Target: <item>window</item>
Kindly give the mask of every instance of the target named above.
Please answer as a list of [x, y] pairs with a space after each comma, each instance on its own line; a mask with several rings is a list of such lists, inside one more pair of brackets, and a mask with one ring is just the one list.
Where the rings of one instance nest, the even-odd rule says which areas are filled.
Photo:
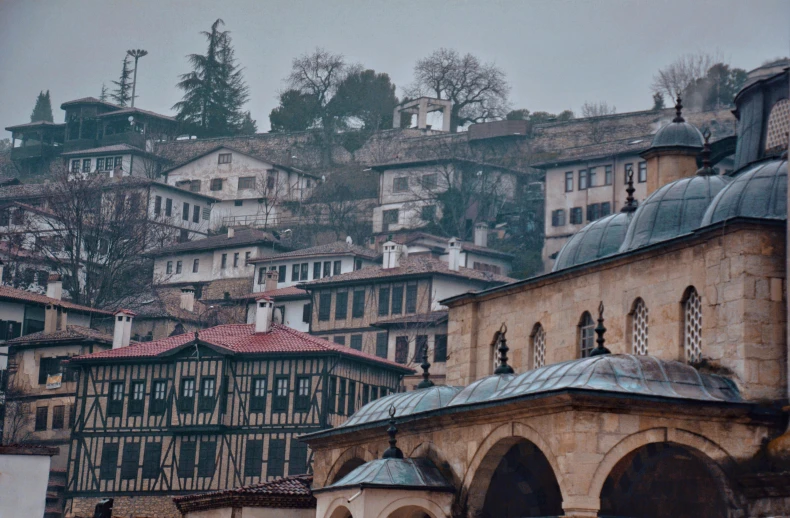
[[252, 252], [248, 251], [246, 252], [245, 253], [245, 266], [249, 264], [251, 257], [251, 253]]
[[199, 411], [209, 412], [213, 410], [215, 402], [216, 388], [216, 382], [214, 377], [209, 377], [207, 378], [202, 378], [201, 383], [201, 389], [199, 401]]
[[595, 167], [590, 167], [588, 173], [588, 186], [591, 187], [595, 187], [597, 183], [596, 176], [597, 172], [597, 168]]
[[131, 480], [136, 479], [139, 467], [140, 449], [140, 443], [126, 443], [123, 448], [123, 452], [121, 466], [121, 480]]
[[83, 163], [82, 170], [84, 172], [90, 172], [90, 170], [91, 160], [89, 159], [83, 159], [82, 165]]
[[105, 480], [114, 480], [117, 468], [118, 461], [119, 447], [119, 443], [105, 443], [102, 449], [100, 469], [100, 479]]
[[194, 474], [196, 456], [197, 444], [196, 442], [182, 442], [181, 444], [179, 456], [177, 460], [178, 466], [177, 472], [179, 478], [193, 478]]
[[232, 153], [219, 153], [218, 156], [218, 164], [228, 164], [232, 163]]
[[702, 338], [702, 322], [701, 299], [698, 293], [694, 287], [690, 287], [687, 291], [687, 296], [683, 303], [684, 317], [684, 350], [687, 363], [694, 363], [699, 362], [701, 358]]
[[374, 401], [379, 398], [378, 397], [378, 387], [374, 386], [370, 386], [370, 401]]
[[239, 261], [239, 253], [234, 253], [233, 262], [233, 268], [238, 267]]
[[348, 385], [347, 411], [347, 415], [351, 415], [355, 412], [356, 406], [356, 382], [349, 380]]
[[144, 409], [145, 381], [132, 381], [130, 388], [130, 398], [128, 411], [129, 415], [141, 415]]
[[200, 450], [198, 462], [198, 477], [212, 477], [214, 474], [216, 466], [216, 453], [217, 441], [206, 441], [200, 443]]
[[114, 162], [113, 157], [107, 157], [105, 160], [105, 171], [112, 171], [114, 166]]
[[[333, 262], [333, 275], [340, 275], [341, 273], [341, 266], [342, 264], [340, 260], [338, 260]], [[306, 263], [304, 266], [307, 267]]]
[[253, 175], [252, 177], [240, 177], [238, 180], [238, 190], [245, 189], [255, 189], [256, 179]]
[[438, 175], [434, 173], [435, 174], [431, 174], [423, 175], [422, 180], [422, 184], [423, 188], [427, 190], [436, 189], [438, 185]]
[[334, 413], [336, 409], [337, 384], [337, 378], [331, 375], [329, 379], [328, 398], [328, 411]]
[[323, 264], [323, 277], [327, 277], [331, 276], [331, 262], [326, 260]]
[[157, 216], [159, 216], [161, 212], [162, 208], [162, 197], [157, 195], [156, 197], [155, 195], [154, 214]]
[[582, 169], [578, 173], [578, 188], [579, 190], [583, 190], [588, 188], [588, 183], [587, 170]]
[[300, 266], [300, 280], [304, 281], [308, 280], [309, 267], [309, 263], [302, 263]]
[[356, 271], [362, 269], [362, 260], [358, 258], [357, 257], [354, 261], [354, 271]]
[[283, 476], [284, 472], [285, 451], [286, 441], [283, 439], [270, 439], [269, 442], [268, 458], [267, 463], [267, 477], [278, 477]]
[[296, 384], [297, 390], [294, 403], [294, 408], [298, 410], [305, 410], [309, 409], [310, 403], [310, 377], [296, 377]]
[[399, 211], [398, 209], [393, 209], [389, 210], [382, 211], [382, 219], [384, 230], [387, 230], [389, 227], [389, 225], [393, 225], [398, 223]]
[[250, 411], [264, 412], [266, 407], [266, 378], [260, 377], [254, 379], [253, 377], [250, 398]]
[[420, 217], [422, 221], [427, 222], [433, 222], [436, 218], [436, 205], [426, 205], [421, 207], [421, 212]]
[[434, 363], [446, 362], [447, 356], [447, 334], [437, 334], [434, 338], [434, 355], [433, 359]]
[[339, 292], [336, 294], [335, 315], [335, 320], [344, 320], [347, 318], [348, 292]]
[[246, 477], [260, 477], [262, 469], [263, 441], [261, 440], [248, 440], [246, 444], [245, 458], [244, 475]]
[[353, 293], [352, 318], [361, 318], [364, 316], [365, 300], [365, 290], [355, 290]]
[[290, 454], [288, 476], [292, 475], [303, 474], [307, 472], [307, 444], [297, 440], [297, 441], [292, 440], [290, 447]]
[[393, 192], [397, 193], [404, 192], [408, 191], [408, 177], [396, 177], [393, 181]]
[[417, 283], [411, 283], [406, 285], [406, 314], [416, 313], [417, 299]]
[[608, 215], [611, 214], [611, 203], [609, 202], [602, 202], [600, 205], [600, 216], [603, 217]]
[[644, 355], [648, 354], [648, 310], [642, 298], [637, 298], [634, 304], [630, 315], [631, 319], [632, 350], [634, 355]]
[[182, 206], [182, 219], [185, 221], [189, 221], [190, 210], [190, 204], [185, 202]]
[[193, 264], [192, 272], [194, 273], [198, 273], [199, 269], [199, 259], [194, 259]]
[[584, 312], [579, 323], [579, 329], [580, 357], [584, 358], [588, 357], [594, 348], [594, 322], [589, 312]]
[[110, 384], [110, 391], [107, 409], [107, 416], [121, 416], [123, 411], [123, 406], [124, 386], [123, 382], [114, 382]]
[[327, 292], [324, 292], [319, 295], [319, 313], [318, 317], [319, 321], [330, 321], [331, 299], [331, 293]]
[[41, 431], [47, 429], [48, 413], [48, 407], [37, 407], [36, 410], [34, 431]]
[[428, 338], [425, 334], [416, 336], [415, 353], [414, 359], [418, 362], [422, 361], [426, 354], [428, 349]]
[[313, 279], [320, 279], [321, 277], [321, 262], [314, 262], [313, 267]]
[[361, 351], [362, 349], [362, 335], [360, 334], [354, 334], [356, 335], [351, 335], [350, 340], [350, 347], [357, 350]]
[[208, 207], [202, 209], [202, 219], [206, 221], [208, 221], [210, 218], [210, 212], [211, 214], [210, 208], [206, 208]]
[[384, 332], [376, 333], [376, 356], [383, 358], [387, 358], [388, 348], [388, 333]]
[[121, 168], [122, 166], [122, 157], [119, 156], [114, 158], [114, 167], [117, 168]]
[[533, 355], [532, 359], [533, 363], [532, 368], [535, 369], [545, 366], [546, 340], [545, 331], [541, 324], [539, 323], [534, 326], [533, 332], [531, 337], [532, 341]]
[[594, 221], [600, 218], [600, 204], [595, 203], [587, 205], [587, 221]]
[[239, 207], [243, 206], [243, 200], [234, 200], [234, 206]]
[[607, 165], [605, 166], [604, 167], [605, 171], [604, 182], [605, 185], [612, 185], [613, 181], [613, 168], [611, 165]]
[[72, 404], [70, 407], [69, 412], [69, 416], [68, 425], [71, 430], [75, 427], [76, 419], [76, 404]]
[[176, 262], [176, 272], [177, 274], [181, 274], [182, 272], [182, 260], [181, 262], [180, 260]]
[[145, 447], [142, 471], [142, 477], [147, 479], [158, 478], [160, 471], [161, 448], [162, 444], [159, 442], [148, 442]]
[[275, 411], [286, 411], [288, 408], [288, 377], [275, 377], [275, 391], [272, 404], [272, 409]]
[[395, 362], [402, 364], [407, 364], [408, 358], [409, 340], [407, 336], [398, 336], [396, 339]]
[[312, 309], [312, 304], [308, 303], [303, 306], [303, 310], [302, 321], [304, 323], [310, 323], [311, 321]]
[[189, 185], [189, 188], [190, 192], [200, 192], [201, 188], [201, 181], [199, 180], [192, 180]]
[[391, 314], [402, 314], [403, 310], [403, 286], [393, 286], [392, 291]]
[[565, 225], [565, 213], [564, 209], [558, 209], [551, 212], [552, 225], [554, 227], [559, 227]]
[[345, 411], [346, 403], [347, 379], [339, 379], [339, 389], [338, 404], [337, 411], [338, 415], [343, 415]]
[[280, 265], [278, 271], [278, 283], [285, 283], [286, 281], [286, 272], [287, 268], [286, 265]]
[[227, 267], [227, 253], [223, 253], [222, 255], [221, 253], [221, 268], [224, 269]]
[[65, 406], [63, 405], [53, 406], [53, 412], [52, 429], [54, 430], [63, 429], [65, 422]]
[[275, 188], [277, 177], [276, 170], [270, 170], [267, 172], [266, 183], [266, 191], [273, 191]]
[[345, 335], [337, 335], [333, 337], [333, 342], [339, 345], [345, 345]]
[[384, 316], [389, 315], [390, 290], [389, 288], [379, 287], [378, 310], [378, 316]]
[[369, 391], [370, 387], [364, 384], [361, 384], [361, 390], [362, 406], [366, 405], [369, 401]]
[[566, 172], [565, 173], [565, 192], [572, 192], [574, 183], [573, 178], [573, 171], [568, 171]]
[[216, 178], [211, 180], [210, 186], [210, 190], [213, 191], [221, 191], [223, 187], [223, 179], [219, 178]]
[[166, 408], [166, 381], [154, 381], [152, 399], [150, 411], [153, 414], [163, 414]]
[[583, 223], [583, 215], [581, 207], [575, 207], [570, 209], [570, 224], [579, 224]]
[[192, 220], [195, 224], [200, 222], [200, 207], [194, 204], [193, 209], [193, 216]]
[[165, 201], [165, 216], [169, 217], [172, 216], [172, 212], [173, 200], [169, 198], [168, 197]]
[[71, 172], [79, 172], [80, 170], [80, 159], [76, 159], [71, 161]]
[[103, 171], [104, 167], [104, 158], [97, 158], [96, 161], [96, 171]]
[[[41, 358], [39, 369], [39, 385], [46, 385], [48, 377], [62, 372], [61, 359], [59, 358]], [[6, 334], [7, 338], [12, 338], [7, 332]]]
[[194, 412], [195, 386], [195, 378], [184, 378], [181, 382], [181, 391], [179, 401], [179, 411], [184, 412]]
[[300, 265], [298, 264], [293, 264], [292, 267], [292, 271], [291, 280], [292, 282], [301, 280], [300, 279]]
[[638, 183], [645, 183], [647, 179], [647, 163], [643, 161], [644, 162], [639, 162], [638, 167]]

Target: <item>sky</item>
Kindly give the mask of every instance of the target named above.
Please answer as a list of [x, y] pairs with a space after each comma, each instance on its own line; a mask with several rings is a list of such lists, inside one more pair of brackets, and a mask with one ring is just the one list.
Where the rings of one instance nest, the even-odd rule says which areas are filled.
[[[399, 94], [412, 80], [414, 63], [442, 46], [470, 53], [505, 70], [511, 89], [511, 107], [553, 112], [571, 109], [578, 113], [583, 103], [605, 101], [619, 113], [651, 108], [651, 81], [656, 71], [689, 51], [717, 53], [732, 65], [749, 70], [772, 58], [790, 55], [790, 0], [573, 0], [431, 0], [222, 0], [0, 0], [0, 127], [28, 122], [38, 91], [50, 89], [55, 122], [63, 121], [62, 102], [88, 96], [98, 97], [103, 83], [110, 88], [119, 75], [126, 49], [143, 48], [150, 53], [139, 62], [136, 107], [173, 115], [172, 106], [183, 94], [175, 85], [179, 75], [189, 71], [186, 55], [205, 52], [205, 38], [200, 33], [221, 17], [230, 33], [250, 91], [249, 109], [261, 132], [269, 130], [268, 114], [275, 107], [293, 58], [320, 47], [344, 55], [347, 61], [390, 74]], [[0, 138], [10, 137], [10, 133], [0, 130]]]

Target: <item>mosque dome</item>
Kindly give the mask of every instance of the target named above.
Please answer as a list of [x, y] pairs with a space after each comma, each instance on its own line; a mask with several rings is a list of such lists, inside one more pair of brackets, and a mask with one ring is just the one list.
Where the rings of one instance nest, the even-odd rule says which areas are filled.
[[506, 386], [515, 376], [515, 374], [496, 374], [482, 378], [472, 383], [459, 392], [450, 402], [448, 406], [454, 406], [478, 402], [487, 400], [495, 393]]
[[701, 149], [703, 146], [703, 137], [700, 131], [693, 125], [685, 121], [681, 114], [682, 106], [679, 96], [676, 105], [676, 116], [672, 122], [662, 127], [655, 135], [651, 144], [651, 149], [660, 148], [690, 148]]
[[617, 253], [624, 240], [630, 222], [634, 214], [633, 212], [619, 212], [601, 218], [585, 226], [570, 238], [557, 255], [552, 271], [557, 271], [588, 262]]
[[722, 189], [709, 205], [703, 217], [701, 227], [729, 219], [739, 217], [782, 220], [787, 220], [787, 184], [788, 164], [786, 158], [765, 160], [745, 166], [726, 187]]
[[396, 411], [395, 417], [401, 417], [445, 407], [450, 401], [462, 388], [438, 385], [429, 388], [392, 394], [366, 404], [344, 422], [340, 427], [354, 426], [379, 421], [386, 421], [389, 417], [389, 409], [394, 406]]

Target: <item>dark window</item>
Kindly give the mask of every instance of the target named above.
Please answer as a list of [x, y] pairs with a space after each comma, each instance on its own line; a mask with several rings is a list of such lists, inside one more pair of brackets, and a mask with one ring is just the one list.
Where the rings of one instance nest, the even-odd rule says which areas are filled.
[[216, 466], [216, 451], [217, 445], [216, 441], [200, 442], [200, 450], [198, 462], [198, 477], [212, 477], [214, 474]]
[[201, 188], [201, 181], [199, 180], [192, 180], [189, 184], [189, 190], [192, 192], [200, 192]]
[[434, 352], [434, 356], [433, 360], [435, 363], [446, 362], [447, 356], [447, 335], [443, 334], [435, 334]]
[[361, 388], [362, 406], [363, 406], [368, 403], [369, 399], [369, 386], [364, 384], [361, 384]]
[[199, 411], [209, 412], [213, 410], [216, 396], [216, 381], [214, 377], [205, 377], [201, 379], [201, 390], [199, 398]]
[[277, 179], [277, 175], [276, 171], [271, 170], [267, 172], [266, 183], [266, 187], [267, 191], [273, 191], [275, 188], [276, 181]]
[[365, 290], [354, 290], [353, 295], [352, 318], [361, 318], [364, 316], [365, 302]]
[[580, 170], [578, 173], [578, 188], [579, 190], [583, 190], [588, 188], [588, 185], [587, 170]]
[[341, 261], [337, 260], [339, 261], [334, 261], [333, 266], [333, 275], [340, 275], [341, 273]]
[[156, 216], [159, 216], [161, 212], [162, 206], [162, 197], [157, 195], [155, 198], [154, 212]]
[[193, 216], [192, 221], [195, 223], [199, 223], [200, 219], [200, 207], [194, 204], [193, 209]]
[[177, 459], [178, 465], [178, 477], [183, 478], [193, 478], [195, 466], [197, 445], [197, 442], [182, 442], [181, 444], [179, 458]]
[[35, 431], [41, 431], [47, 429], [48, 414], [48, 407], [37, 407], [35, 417]]
[[319, 321], [327, 321], [330, 319], [331, 299], [331, 293], [326, 292], [320, 294], [319, 299]]
[[245, 266], [249, 264], [251, 257], [251, 253], [250, 251], [246, 251], [245, 254]]
[[172, 210], [173, 200], [169, 198], [168, 197], [165, 201], [165, 216], [169, 216], [168, 217], [172, 216]]
[[305, 323], [310, 323], [311, 319], [312, 309], [312, 304], [308, 303], [303, 306], [303, 312], [302, 321]]
[[378, 310], [378, 316], [384, 316], [389, 315], [390, 290], [389, 288], [379, 287]]
[[121, 467], [121, 479], [125, 480], [136, 479], [139, 467], [140, 449], [140, 443], [124, 443]]
[[130, 390], [130, 398], [128, 411], [129, 415], [141, 415], [144, 409], [145, 381], [135, 381], [131, 383]]
[[252, 177], [240, 177], [238, 180], [238, 189], [255, 189], [256, 179], [253, 175]]
[[107, 409], [107, 414], [110, 416], [118, 416], [122, 415], [123, 410], [124, 382], [114, 382], [110, 384], [110, 391]]
[[75, 427], [76, 419], [76, 406], [77, 405], [73, 404], [70, 407], [69, 412], [69, 416], [68, 425], [71, 430]]
[[224, 269], [227, 267], [227, 255], [228, 254], [224, 253], [222, 254], [221, 255], [221, 268]]
[[286, 443], [285, 439], [270, 439], [267, 464], [267, 477], [278, 477], [283, 476], [284, 472], [285, 451]]
[[260, 477], [262, 469], [263, 445], [263, 440], [248, 440], [246, 444], [245, 458], [244, 475], [246, 477]]
[[182, 260], [181, 262], [180, 260], [176, 262], [176, 274], [181, 274], [183, 269]]
[[336, 294], [335, 313], [335, 320], [345, 320], [347, 316], [348, 296], [348, 292], [339, 292]]
[[579, 224], [583, 223], [583, 213], [581, 207], [575, 207], [570, 209], [570, 224]]
[[294, 408], [298, 410], [308, 410], [310, 403], [310, 377], [296, 377], [296, 393], [295, 397]]
[[395, 360], [397, 363], [406, 364], [408, 359], [409, 340], [407, 336], [397, 336], [396, 339], [396, 343]]
[[594, 221], [600, 218], [600, 204], [595, 203], [587, 206], [587, 221]]
[[223, 179], [219, 178], [215, 178], [217, 179], [212, 179], [210, 185], [210, 190], [213, 191], [221, 191], [223, 186]]
[[303, 281], [308, 280], [309, 268], [309, 263], [302, 263], [300, 266], [300, 279], [298, 279]]
[[199, 259], [194, 259], [193, 264], [192, 272], [194, 273], [198, 273], [199, 269]]
[[186, 378], [181, 380], [181, 390], [179, 400], [179, 411], [184, 412], [188, 412], [190, 413], [194, 411], [195, 387], [195, 378]]
[[161, 450], [162, 444], [159, 442], [148, 442], [145, 447], [142, 471], [142, 477], [147, 479], [159, 477]]
[[202, 219], [208, 221], [210, 218], [210, 212], [211, 214], [210, 208], [203, 208], [202, 213]]
[[118, 168], [121, 167], [122, 167], [122, 157], [115, 157], [114, 160], [114, 167]]
[[417, 284], [408, 284], [406, 288], [406, 313], [410, 314], [416, 312], [417, 300]]
[[221, 153], [219, 154], [218, 155], [218, 164], [228, 164], [232, 162], [232, 154], [230, 153]]
[[272, 408], [275, 411], [287, 411], [288, 407], [288, 394], [289, 390], [287, 377], [276, 377], [273, 397]]
[[76, 159], [71, 161], [71, 172], [79, 172], [80, 170], [80, 159]]
[[565, 225], [565, 213], [564, 209], [558, 209], [551, 212], [552, 219], [552, 226], [556, 227]]
[[152, 391], [152, 398], [150, 410], [151, 414], [163, 414], [166, 408], [166, 381], [154, 381]]
[[89, 159], [83, 159], [83, 166], [82, 168], [83, 172], [90, 172], [90, 168], [91, 160]]
[[[39, 375], [39, 379], [38, 381], [39, 385], [46, 385], [48, 376], [51, 376], [62, 372], [61, 358], [40, 358]], [[14, 333], [6, 332], [7, 336], [9, 339], [13, 337]], [[9, 330], [10, 332], [10, 325]]]
[[565, 192], [572, 192], [573, 190], [573, 171], [567, 171], [569, 172], [565, 172]]
[[591, 187], [595, 187], [597, 183], [596, 176], [597, 172], [595, 167], [591, 167], [588, 172], [588, 186]]
[[579, 326], [580, 358], [585, 358], [589, 356], [594, 347], [594, 328], [595, 324], [592, 317], [589, 312], [585, 312], [582, 316]]
[[382, 212], [383, 228], [384, 232], [389, 229], [389, 225], [393, 225], [398, 223], [399, 213], [399, 209], [392, 209], [390, 210], [386, 210]]
[[239, 259], [239, 253], [234, 253], [233, 262], [233, 267], [238, 267]]
[[392, 293], [391, 314], [401, 314], [403, 309], [403, 293], [404, 291], [403, 286], [394, 286], [392, 289]]
[[370, 401], [374, 401], [379, 398], [378, 397], [378, 388], [375, 386], [371, 386], [370, 389]]
[[354, 270], [356, 271], [362, 269], [362, 260], [358, 258], [357, 257], [354, 261]]
[[396, 177], [393, 181], [393, 192], [404, 192], [408, 191], [408, 177]]
[[263, 284], [265, 283], [266, 273], [266, 267], [261, 267], [259, 268], [258, 277], [258, 284]]
[[340, 415], [343, 415], [345, 410], [346, 403], [347, 379], [339, 379], [339, 392], [337, 413]]
[[608, 166], [604, 166], [605, 171], [605, 175], [604, 180], [605, 185], [612, 185], [613, 181], [613, 169], [611, 165], [606, 165]]
[[286, 281], [286, 269], [287, 269], [286, 265], [280, 265], [278, 271], [278, 283], [285, 283]]
[[639, 162], [638, 167], [638, 183], [642, 183], [646, 182], [647, 178], [647, 166], [646, 162]]
[[376, 356], [383, 358], [387, 358], [388, 348], [388, 333], [384, 332], [376, 334]]
[[331, 375], [329, 379], [328, 398], [328, 411], [334, 413], [336, 409], [337, 383], [337, 378]]
[[425, 335], [417, 335], [416, 338], [415, 356], [414, 358], [415, 362], [421, 362], [424, 356], [427, 351], [428, 343], [428, 337]]
[[292, 440], [290, 447], [289, 472], [288, 475], [306, 474], [307, 470], [307, 444], [297, 440]]
[[628, 163], [624, 165], [624, 183], [626, 184], [628, 183], [628, 179], [629, 171], [633, 171], [633, 165], [632, 163]]
[[362, 335], [360, 334], [354, 334], [356, 335], [351, 335], [350, 340], [350, 347], [353, 349], [360, 350], [361, 352], [362, 346]]
[[347, 415], [351, 415], [355, 412], [356, 408], [356, 381], [348, 381], [348, 398]]
[[189, 220], [190, 208], [190, 204], [185, 202], [184, 202], [182, 206], [182, 218], [185, 222]]
[[266, 407], [266, 378], [258, 377], [260, 378], [253, 378], [250, 397], [250, 411], [264, 412]]
[[345, 336], [343, 335], [337, 335], [333, 337], [334, 344], [335, 343], [339, 345], [345, 345]]
[[291, 281], [299, 281], [300, 265], [298, 264], [293, 264], [292, 266], [292, 270]]
[[327, 277], [331, 276], [331, 262], [326, 260], [323, 264], [323, 277]]
[[422, 185], [424, 189], [435, 189], [438, 185], [438, 174], [431, 174], [423, 175], [422, 180]]
[[313, 279], [320, 279], [321, 277], [321, 262], [314, 262], [313, 265]]
[[119, 444], [117, 443], [105, 443], [102, 449], [100, 469], [100, 479], [105, 480], [114, 480], [118, 464]]
[[611, 203], [609, 202], [604, 202], [600, 204], [600, 216], [603, 217], [608, 215], [611, 214]]

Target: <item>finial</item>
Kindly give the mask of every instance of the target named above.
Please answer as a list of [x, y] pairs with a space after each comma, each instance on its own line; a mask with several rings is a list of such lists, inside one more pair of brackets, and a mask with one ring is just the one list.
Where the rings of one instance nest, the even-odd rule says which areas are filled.
[[423, 380], [417, 385], [417, 389], [429, 388], [435, 385], [430, 379], [429, 369], [431, 365], [428, 361], [428, 349], [426, 344], [423, 349], [423, 361], [420, 366], [423, 370]]
[[396, 440], [397, 429], [395, 426], [395, 417], [396, 410], [394, 405], [391, 405], [389, 411], [390, 418], [389, 425], [387, 432], [389, 436], [389, 447], [382, 455], [382, 459], [394, 458], [399, 459], [403, 459], [404, 456], [402, 451], [397, 446], [397, 438]]
[[683, 106], [681, 100], [680, 94], [678, 93], [676, 100], [675, 111], [676, 109], [676, 115], [674, 119], [673, 118], [673, 122], [678, 123], [686, 122], [685, 121], [685, 120], [682, 116], [682, 110]]
[[194, 332], [194, 338], [195, 340], [199, 340], [199, 332], [200, 331], [196, 330]]
[[509, 349], [507, 345], [506, 335], [507, 327], [505, 323], [503, 322], [500, 328], [498, 337], [499, 343], [498, 349], [499, 357], [499, 364], [493, 373], [498, 374], [513, 374], [514, 372], [513, 368], [507, 364], [507, 353]]
[[701, 152], [702, 162], [702, 167], [697, 172], [698, 175], [712, 175], [716, 174], [715, 170], [711, 166], [711, 162], [710, 158], [711, 154], [710, 140], [711, 134], [709, 128], [705, 128], [702, 133], [704, 140], [703, 148]]
[[602, 300], [599, 305], [599, 309], [598, 324], [594, 331], [598, 335], [596, 341], [597, 343], [597, 347], [591, 351], [590, 356], [595, 356], [607, 354], [612, 354], [604, 345], [605, 341], [604, 335], [606, 331], [603, 315], [604, 307]]
[[628, 164], [626, 171], [626, 188], [627, 196], [625, 205], [621, 208], [621, 212], [633, 212], [637, 210], [637, 205], [636, 201], [633, 196], [635, 189], [633, 183], [633, 168], [631, 164]]

